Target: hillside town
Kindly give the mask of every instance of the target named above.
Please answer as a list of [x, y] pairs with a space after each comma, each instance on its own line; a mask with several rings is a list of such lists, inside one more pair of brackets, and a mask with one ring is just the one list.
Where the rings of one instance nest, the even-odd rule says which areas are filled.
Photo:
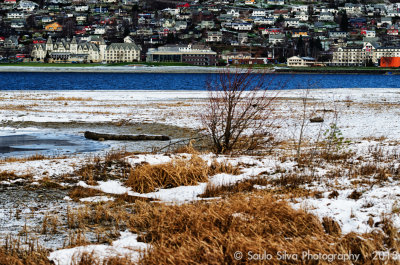
[[5, 0], [0, 5], [0, 62], [5, 63], [27, 62], [34, 63], [132, 63], [137, 62], [160, 63], [173, 63], [204, 66], [283, 64], [293, 67], [331, 66], [400, 67], [400, 4], [387, 1], [343, 1], [339, 0], [319, 1], [259, 0], [198, 0], [192, 1], [152, 0]]

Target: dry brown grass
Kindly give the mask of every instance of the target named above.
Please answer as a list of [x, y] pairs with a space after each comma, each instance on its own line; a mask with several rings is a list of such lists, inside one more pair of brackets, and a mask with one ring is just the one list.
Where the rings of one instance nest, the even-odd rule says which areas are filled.
[[204, 192], [199, 197], [205, 198], [216, 197], [234, 194], [238, 193], [249, 192], [257, 190], [254, 186], [257, 185], [263, 186], [267, 185], [269, 181], [265, 178], [259, 177], [254, 177], [252, 178], [236, 182], [229, 185], [215, 185], [211, 183], [208, 183]]
[[37, 241], [29, 239], [23, 240], [20, 238], [13, 238], [9, 236], [6, 239], [5, 243], [0, 249], [0, 264], [3, 265], [50, 265], [51, 263], [48, 259], [48, 251], [39, 245]]
[[102, 260], [102, 261], [97, 258], [97, 256], [95, 256], [93, 252], [91, 253], [85, 252], [75, 257], [73, 257], [72, 265], [124, 265], [133, 264], [132, 259], [129, 257], [109, 257]]
[[[381, 264], [372, 260], [374, 251], [385, 249], [384, 245], [389, 246], [389, 241], [384, 238], [396, 238], [397, 234], [393, 232], [377, 233], [361, 235], [353, 233], [344, 236], [340, 235], [340, 228], [335, 223], [326, 221], [325, 230], [318, 218], [301, 210], [295, 210], [283, 201], [277, 201], [271, 194], [258, 192], [252, 195], [236, 195], [223, 200], [171, 206], [159, 204], [136, 203], [136, 214], [131, 217], [130, 227], [133, 232], [142, 233], [140, 237], [143, 241], [151, 243], [153, 247], [147, 251], [139, 264], [251, 264], [255, 262], [250, 260], [247, 255], [250, 251], [261, 254], [265, 252], [273, 254], [270, 260], [263, 264], [324, 264], [326, 263], [309, 260], [301, 260], [302, 251], [325, 254], [352, 253], [361, 255], [358, 262], [335, 262], [331, 264]], [[299, 255], [299, 261], [290, 261], [278, 260], [277, 251], [285, 251]], [[235, 251], [240, 251], [244, 254], [242, 260], [235, 260], [234, 255]]]
[[30, 174], [18, 175], [13, 172], [3, 171], [1, 172], [0, 173], [0, 181], [7, 181], [19, 179], [30, 180], [32, 179], [32, 175]]
[[75, 176], [79, 176], [82, 180], [86, 181], [89, 185], [96, 185], [96, 181], [103, 181], [111, 179], [127, 179], [131, 170], [131, 165], [125, 162], [124, 159], [127, 156], [132, 154], [123, 150], [115, 150], [107, 153], [104, 158], [102, 157], [94, 157], [88, 161], [82, 166], [78, 169], [72, 174], [63, 176], [64, 181], [72, 181], [76, 180]]
[[8, 162], [6, 163], [15, 162], [20, 162], [33, 161], [49, 159], [62, 159], [67, 157], [65, 156], [55, 157], [45, 156], [41, 154], [36, 154], [34, 155], [33, 155], [25, 157], [8, 157], [2, 158], [1, 157], [0, 162]]
[[87, 188], [79, 186], [76, 187], [74, 187], [71, 191], [70, 189], [69, 196], [70, 198], [77, 202], [82, 198], [89, 197], [97, 196], [102, 194], [104, 193], [100, 191], [92, 188]]
[[207, 182], [209, 176], [224, 172], [232, 174], [239, 174], [239, 169], [227, 163], [219, 163], [215, 161], [209, 166], [206, 161], [196, 155], [192, 155], [190, 159], [179, 158], [175, 158], [168, 163], [154, 165], [146, 164], [138, 166], [130, 172], [130, 174], [126, 184], [135, 191], [141, 193], [145, 193], [152, 192], [159, 188], [171, 188], [181, 186], [186, 186], [195, 185], [201, 182]]

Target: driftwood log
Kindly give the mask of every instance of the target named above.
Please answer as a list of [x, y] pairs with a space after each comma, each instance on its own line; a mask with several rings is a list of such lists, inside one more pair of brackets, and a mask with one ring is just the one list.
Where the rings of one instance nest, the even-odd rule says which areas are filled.
[[156, 136], [148, 135], [126, 135], [106, 134], [102, 134], [89, 131], [85, 131], [84, 136], [88, 139], [101, 141], [102, 140], [107, 140], [128, 141], [166, 141], [170, 140], [170, 136], [160, 135], [154, 135]]

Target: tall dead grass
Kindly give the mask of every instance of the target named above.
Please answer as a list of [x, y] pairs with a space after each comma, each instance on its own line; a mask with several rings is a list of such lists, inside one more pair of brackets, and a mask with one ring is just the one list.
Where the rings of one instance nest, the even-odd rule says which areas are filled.
[[153, 165], [147, 164], [141, 165], [132, 170], [126, 183], [130, 187], [135, 191], [141, 193], [145, 193], [152, 192], [159, 188], [171, 188], [181, 186], [197, 185], [200, 182], [207, 182], [209, 176], [224, 172], [226, 173], [237, 174], [239, 173], [239, 169], [227, 163], [220, 163], [215, 161], [210, 165], [200, 157], [196, 155], [192, 155], [190, 159], [179, 158], [175, 158], [168, 163]]
[[[303, 251], [325, 254], [352, 253], [361, 255], [358, 261], [339, 262], [335, 260], [332, 264], [381, 264], [385, 262], [373, 261], [374, 251], [385, 249], [384, 238], [391, 236], [383, 232], [361, 235], [353, 233], [342, 236], [338, 227], [333, 230], [326, 231], [317, 217], [301, 210], [295, 210], [283, 201], [277, 201], [271, 194], [258, 192], [252, 195], [236, 195], [222, 200], [205, 203], [199, 202], [188, 204], [170, 206], [140, 202], [136, 204], [136, 214], [132, 216], [129, 224], [132, 231], [141, 234], [140, 238], [144, 241], [152, 244], [152, 248], [147, 251], [139, 263], [144, 264], [248, 264], [256, 262], [250, 259], [249, 253], [271, 253], [271, 260], [261, 262], [267, 264], [325, 264], [324, 261], [311, 260], [306, 258], [301, 259]], [[278, 251], [299, 255], [299, 260], [279, 260]], [[235, 259], [234, 253], [238, 251], [242, 252], [244, 256], [240, 259]]]

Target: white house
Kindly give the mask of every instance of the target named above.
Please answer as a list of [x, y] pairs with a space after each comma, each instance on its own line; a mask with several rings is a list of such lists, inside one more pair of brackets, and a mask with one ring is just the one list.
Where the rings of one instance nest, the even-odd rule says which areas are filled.
[[332, 13], [328, 12], [324, 12], [320, 13], [320, 14], [318, 18], [319, 21], [323, 21], [330, 22], [334, 21], [334, 15]]
[[285, 19], [285, 27], [288, 27], [295, 28], [299, 27], [300, 23], [299, 19], [295, 18], [288, 18], [290, 19]]
[[237, 17], [237, 19], [240, 15], [240, 14], [239, 10], [233, 9], [231, 9], [227, 11], [227, 14], [232, 16], [233, 17]]
[[28, 12], [34, 11], [39, 5], [37, 3], [30, 1], [20, 1], [17, 7], [18, 10], [20, 10]]
[[294, 56], [287, 59], [287, 66], [290, 67], [308, 67], [315, 64], [316, 60], [314, 58], [310, 57], [304, 57]]
[[267, 11], [263, 9], [254, 9], [252, 13], [252, 16], [255, 17], [266, 17], [267, 15]]
[[7, 15], [7, 19], [23, 19], [25, 16], [25, 14], [21, 12], [17, 12], [13, 11], [15, 12], [8, 12]]
[[96, 29], [95, 27], [94, 34], [97, 35], [102, 35], [106, 33], [106, 28], [104, 27], [97, 27]]
[[285, 4], [284, 1], [285, 0], [269, 0], [266, 2], [270, 5], [283, 5]]
[[295, 5], [297, 6], [292, 6], [292, 12], [308, 12], [308, 6], [306, 5]]
[[75, 6], [75, 11], [78, 12], [85, 12], [89, 11], [89, 6], [87, 5], [79, 5]]
[[300, 12], [295, 14], [295, 18], [299, 20], [300, 21], [304, 22], [308, 21], [309, 17], [309, 15], [305, 12]]
[[222, 41], [222, 37], [223, 35], [221, 31], [210, 31], [206, 33], [208, 34], [207, 35], [206, 42], [220, 42]]
[[243, 22], [241, 23], [232, 23], [232, 25], [231, 25], [233, 29], [243, 31], [247, 31], [252, 30], [253, 25], [251, 23], [247, 23]]
[[272, 44], [274, 44], [283, 43], [285, 38], [285, 35], [283, 34], [270, 34], [269, 37], [268, 42]]
[[253, 21], [255, 25], [274, 25], [275, 21], [276, 20], [272, 17], [267, 17], [263, 18], [264, 17], [258, 17], [253, 20]]

